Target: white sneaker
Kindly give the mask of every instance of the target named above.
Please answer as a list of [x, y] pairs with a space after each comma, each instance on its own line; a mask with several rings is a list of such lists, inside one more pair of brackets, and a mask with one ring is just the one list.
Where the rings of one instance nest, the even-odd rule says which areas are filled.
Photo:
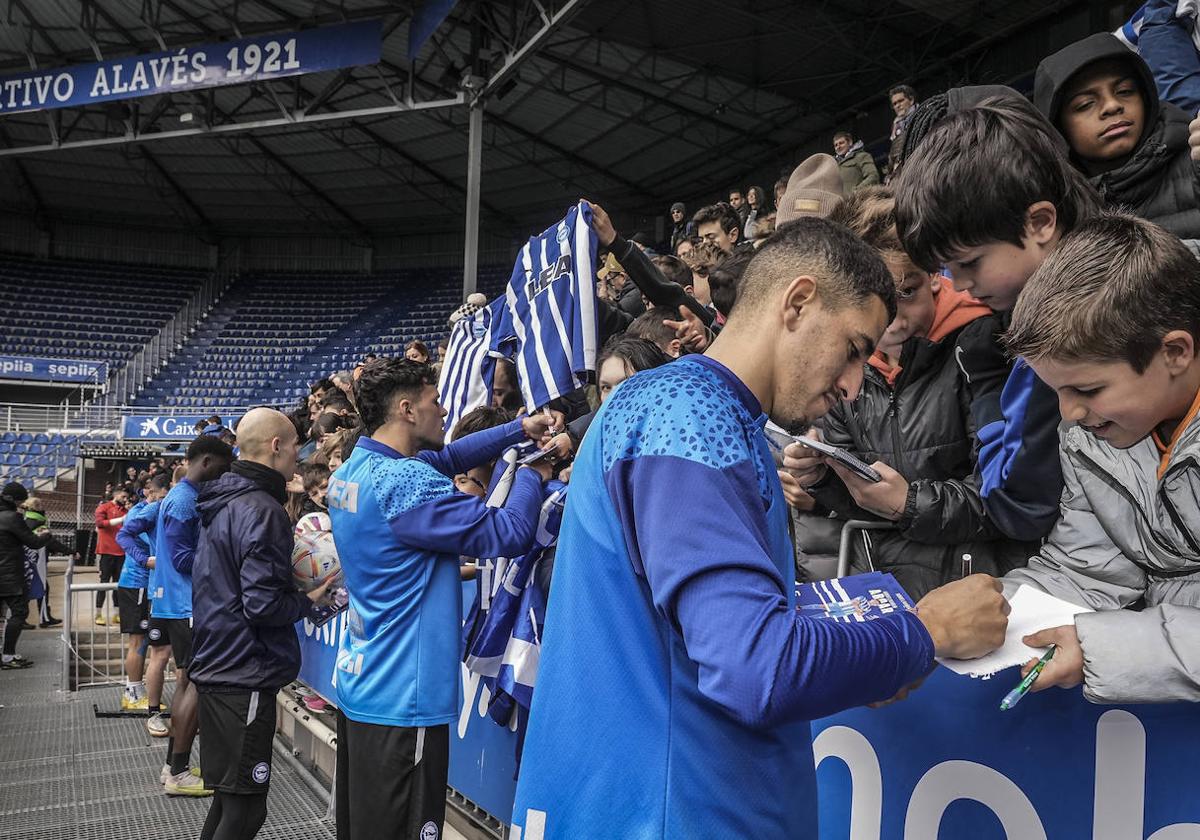
[[147, 733], [153, 737], [167, 737], [170, 733], [169, 727], [160, 713], [153, 713], [146, 719], [145, 726]]
[[202, 779], [197, 771], [193, 768], [176, 775], [170, 774], [168, 766], [167, 771], [167, 777], [164, 783], [164, 791], [169, 796], [207, 797], [213, 795], [214, 791], [205, 787]]

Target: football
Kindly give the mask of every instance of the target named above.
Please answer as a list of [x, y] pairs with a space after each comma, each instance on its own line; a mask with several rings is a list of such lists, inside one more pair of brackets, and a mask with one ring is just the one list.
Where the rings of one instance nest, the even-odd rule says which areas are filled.
[[308, 514], [300, 519], [295, 528], [292, 561], [293, 576], [298, 588], [305, 592], [311, 591], [340, 572], [340, 564], [329, 518], [325, 513], [318, 512]]

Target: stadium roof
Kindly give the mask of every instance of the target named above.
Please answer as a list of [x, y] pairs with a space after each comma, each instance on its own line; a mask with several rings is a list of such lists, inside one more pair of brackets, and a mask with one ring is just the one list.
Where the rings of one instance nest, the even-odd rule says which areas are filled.
[[463, 228], [468, 134], [463, 75], [488, 79], [483, 144], [482, 223], [485, 230], [517, 235], [553, 217], [576, 196], [592, 196], [619, 212], [663, 213], [672, 200], [707, 201], [729, 184], [770, 183], [805, 154], [827, 148], [833, 128], [851, 125], [870, 142], [887, 134], [887, 87], [907, 81], [928, 94], [961, 81], [1008, 81], [1027, 75], [1049, 49], [1123, 19], [1127, 3], [1091, 4], [1074, 0], [861, 0], [803, 3], [786, 0], [517, 0], [458, 3], [414, 56], [408, 54], [408, 31], [418, 2], [398, 0], [4, 0], [7, 14], [0, 24], [0, 74], [104, 60], [249, 36], [373, 18], [382, 19], [381, 63], [258, 83], [0, 117], [0, 212], [33, 213], [47, 218], [186, 225], [208, 240], [239, 233], [337, 233], [357, 242], [410, 230], [449, 231]]

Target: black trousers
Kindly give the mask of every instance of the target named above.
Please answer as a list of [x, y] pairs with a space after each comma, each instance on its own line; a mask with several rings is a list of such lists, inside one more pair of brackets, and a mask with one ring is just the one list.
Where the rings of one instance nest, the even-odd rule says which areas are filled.
[[339, 711], [337, 724], [338, 740], [336, 778], [336, 827], [338, 840], [421, 840], [441, 836], [445, 815], [446, 788], [448, 772], [449, 725], [409, 728], [364, 723], [351, 720]]
[[10, 614], [5, 628], [3, 650], [4, 655], [11, 655], [15, 653], [16, 646], [22, 631], [22, 627], [28, 616], [28, 607], [29, 599], [25, 593], [0, 596], [0, 612], [6, 605]]
[[[99, 579], [101, 583], [112, 582], [117, 582], [123, 569], [124, 555], [99, 554]], [[96, 606], [99, 610], [104, 606], [107, 592], [102, 590], [96, 593]], [[116, 606], [116, 597], [114, 591], [113, 602]]]

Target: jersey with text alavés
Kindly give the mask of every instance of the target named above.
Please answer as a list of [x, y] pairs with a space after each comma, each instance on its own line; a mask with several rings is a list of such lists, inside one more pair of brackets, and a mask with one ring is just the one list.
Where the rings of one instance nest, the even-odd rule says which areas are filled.
[[196, 507], [198, 487], [186, 477], [173, 487], [159, 505], [154, 532], [155, 564], [154, 584], [150, 592], [152, 616], [158, 618], [190, 618], [192, 614], [192, 566], [199, 535], [200, 522]]
[[587, 433], [574, 466], [560, 537], [513, 816], [524, 840], [591, 837], [674, 838], [817, 837], [815, 778], [809, 721], [846, 706], [889, 696], [932, 664], [932, 644], [914, 615], [851, 626], [802, 617], [794, 606], [794, 565], [782, 489], [762, 431], [766, 419], [756, 398], [732, 372], [706, 357], [690, 356], [629, 378], [610, 395]]

